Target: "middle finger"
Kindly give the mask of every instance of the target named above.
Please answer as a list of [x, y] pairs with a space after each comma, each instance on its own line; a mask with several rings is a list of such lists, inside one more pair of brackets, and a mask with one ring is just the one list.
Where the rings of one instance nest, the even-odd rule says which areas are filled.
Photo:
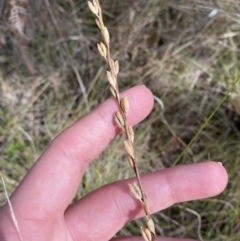
[[[121, 181], [106, 185], [94, 191], [69, 207], [65, 214], [67, 224], [74, 240], [81, 240], [81, 237], [86, 237], [86, 240], [108, 240], [111, 238], [128, 222], [144, 215], [140, 203], [130, 195], [128, 184], [133, 182], [135, 178]], [[198, 199], [213, 196], [219, 193], [225, 188], [227, 181], [227, 174], [225, 169], [217, 163], [213, 162], [203, 162], [198, 164], [179, 166], [143, 175], [142, 182], [148, 198], [149, 207], [152, 213], [167, 208], [175, 203]]]

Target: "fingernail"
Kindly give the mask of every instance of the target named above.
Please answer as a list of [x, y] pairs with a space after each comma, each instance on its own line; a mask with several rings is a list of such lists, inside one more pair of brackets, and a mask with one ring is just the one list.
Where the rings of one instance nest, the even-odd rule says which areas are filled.
[[218, 162], [218, 165], [219, 163], [222, 167], [223, 166], [222, 162]]

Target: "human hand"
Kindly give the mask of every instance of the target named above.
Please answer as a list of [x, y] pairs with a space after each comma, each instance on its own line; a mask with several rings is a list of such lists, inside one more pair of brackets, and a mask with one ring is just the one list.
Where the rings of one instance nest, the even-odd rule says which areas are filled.
[[[131, 196], [127, 184], [133, 182], [134, 178], [120, 181], [106, 185], [90, 193], [73, 204], [69, 205], [77, 190], [83, 174], [89, 163], [105, 149], [110, 142], [120, 131], [113, 122], [113, 114], [119, 109], [117, 104], [112, 97], [99, 106], [89, 114], [68, 128], [55, 138], [40, 157], [11, 196], [11, 201], [21, 232], [24, 241], [106, 241], [110, 239], [128, 222], [145, 215], [138, 201]], [[148, 200], [151, 212], [155, 212], [167, 208], [175, 203], [204, 198], [216, 195], [223, 191], [227, 183], [227, 174], [224, 168], [216, 162], [205, 162], [197, 164], [178, 166], [152, 173], [142, 175], [142, 181]], [[129, 121], [132, 126], [145, 118], [153, 107], [153, 98], [151, 93], [145, 86], [138, 86], [124, 92], [123, 95], [127, 97], [130, 103]], [[0, 211], [0, 241], [20, 241], [13, 223], [7, 203]], [[141, 241], [141, 237], [121, 237], [112, 239], [117, 241]], [[158, 241], [187, 241], [187, 239], [159, 238]]]

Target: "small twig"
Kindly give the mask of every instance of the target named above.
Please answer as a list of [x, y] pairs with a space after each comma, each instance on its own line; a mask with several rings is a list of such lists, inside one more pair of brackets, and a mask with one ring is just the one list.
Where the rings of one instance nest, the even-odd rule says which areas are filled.
[[93, 2], [88, 2], [88, 5], [92, 13], [96, 15], [96, 21], [97, 25], [101, 31], [102, 35], [103, 41], [97, 45], [100, 54], [106, 61], [109, 67], [109, 71], [107, 71], [107, 78], [109, 82], [112, 95], [116, 98], [120, 108], [120, 110], [115, 116], [115, 121], [119, 128], [121, 128], [125, 134], [126, 140], [125, 138], [124, 144], [127, 155], [127, 159], [135, 174], [138, 183], [129, 184], [130, 191], [135, 198], [139, 200], [145, 213], [146, 221], [146, 227], [141, 227], [142, 237], [147, 241], [153, 241], [156, 239], [155, 228], [152, 218], [151, 218], [146, 196], [141, 182], [139, 171], [137, 165], [137, 161], [134, 149], [134, 133], [132, 127], [128, 123], [127, 114], [129, 110], [129, 103], [126, 97], [121, 98], [118, 86], [117, 79], [118, 74], [119, 70], [119, 65], [117, 60], [114, 61], [111, 56], [110, 47], [110, 36], [108, 30], [105, 26], [103, 21], [102, 12], [100, 5], [98, 0], [93, 0]]

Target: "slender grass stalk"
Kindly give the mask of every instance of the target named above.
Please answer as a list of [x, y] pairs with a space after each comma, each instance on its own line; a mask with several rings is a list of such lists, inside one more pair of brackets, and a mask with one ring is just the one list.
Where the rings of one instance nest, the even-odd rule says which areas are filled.
[[135, 174], [137, 181], [132, 184], [129, 184], [130, 191], [135, 198], [139, 200], [145, 213], [146, 221], [147, 226], [141, 227], [141, 231], [143, 238], [147, 241], [153, 241], [156, 239], [155, 228], [152, 218], [151, 218], [146, 196], [141, 182], [139, 171], [137, 166], [137, 162], [134, 147], [134, 132], [132, 127], [128, 123], [127, 114], [130, 108], [129, 103], [126, 97], [121, 98], [120, 95], [117, 81], [117, 77], [119, 72], [119, 65], [117, 60], [113, 60], [111, 56], [110, 47], [110, 37], [109, 32], [103, 21], [102, 12], [100, 5], [98, 0], [93, 0], [93, 2], [88, 2], [88, 5], [92, 13], [96, 15], [96, 23], [100, 30], [102, 34], [103, 42], [100, 42], [97, 46], [100, 54], [106, 61], [108, 65], [109, 69], [107, 72], [107, 78], [109, 82], [110, 86], [110, 90], [112, 94], [116, 99], [119, 105], [120, 110], [115, 116], [115, 121], [119, 128], [121, 128], [125, 134], [126, 140], [125, 138], [124, 144], [127, 155], [128, 161]]
[[221, 106], [225, 101], [229, 95], [233, 90], [238, 82], [239, 82], [240, 78], [240, 75], [234, 82], [230, 88], [229, 88], [227, 92], [220, 101], [216, 107], [213, 111], [209, 116], [207, 119], [202, 125], [194, 136], [184, 149], [182, 152], [175, 161], [172, 166], [175, 166], [180, 160], [185, 153], [193, 143], [199, 135], [207, 125], [212, 118]]
[[23, 238], [20, 231], [20, 227], [19, 227], [17, 219], [12, 206], [10, 199], [8, 195], [6, 185], [3, 177], [1, 171], [0, 173], [0, 177], [3, 185], [5, 196], [7, 200], [7, 202], [9, 206], [11, 216], [13, 223], [18, 235], [20, 241], [23, 241]]

